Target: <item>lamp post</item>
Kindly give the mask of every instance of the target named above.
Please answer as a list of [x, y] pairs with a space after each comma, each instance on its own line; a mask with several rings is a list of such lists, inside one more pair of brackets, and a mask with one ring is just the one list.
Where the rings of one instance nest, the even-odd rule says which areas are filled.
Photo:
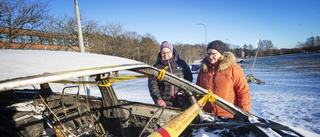
[[83, 53], [85, 52], [83, 41], [82, 28], [81, 29], [80, 14], [79, 10], [78, 1], [76, 0], [74, 0], [74, 4], [75, 8], [76, 16], [78, 28], [79, 45], [80, 52]]
[[205, 24], [201, 23], [197, 23], [197, 25], [201, 25], [204, 26], [205, 30], [205, 44], [207, 44], [207, 29]]
[[[82, 53], [86, 52], [85, 51], [83, 40], [82, 30], [81, 26], [80, 15], [79, 9], [78, 2], [77, 0], [74, 0], [74, 4], [75, 8], [76, 16], [78, 28], [79, 45], [80, 52]], [[90, 89], [88, 84], [84, 84], [85, 91], [88, 93], [86, 94], [90, 96]], [[89, 77], [88, 76], [84, 76], [80, 78], [80, 80], [87, 81], [89, 80]]]

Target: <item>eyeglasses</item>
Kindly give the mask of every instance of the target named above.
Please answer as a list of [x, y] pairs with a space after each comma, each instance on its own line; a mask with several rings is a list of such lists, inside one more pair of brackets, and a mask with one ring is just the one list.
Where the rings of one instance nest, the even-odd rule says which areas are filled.
[[206, 53], [206, 56], [210, 57], [211, 56], [215, 56], [219, 53]]
[[172, 53], [172, 51], [167, 51], [169, 52], [163, 52], [160, 54], [164, 55], [167, 55]]

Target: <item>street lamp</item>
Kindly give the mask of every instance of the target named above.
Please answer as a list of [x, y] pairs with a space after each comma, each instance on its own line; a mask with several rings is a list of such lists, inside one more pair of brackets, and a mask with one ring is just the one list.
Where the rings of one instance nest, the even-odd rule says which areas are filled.
[[207, 44], [207, 30], [206, 25], [203, 24], [203, 23], [199, 23], [196, 25], [200, 25], [204, 26], [205, 30], [205, 44]]

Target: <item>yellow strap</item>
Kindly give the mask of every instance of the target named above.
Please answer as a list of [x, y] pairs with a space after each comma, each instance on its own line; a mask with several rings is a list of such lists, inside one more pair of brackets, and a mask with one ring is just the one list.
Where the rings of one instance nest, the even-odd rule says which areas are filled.
[[[218, 98], [219, 97], [215, 94], [213, 94], [213, 93], [210, 89], [206, 89], [209, 91], [210, 97], [209, 96], [208, 101], [212, 103], [216, 101]], [[210, 93], [211, 93], [211, 94], [210, 95]]]
[[109, 81], [108, 83], [104, 84], [100, 84], [97, 86], [102, 86], [107, 87], [111, 86], [111, 82]]
[[135, 76], [126, 76], [111, 78], [112, 77], [108, 78], [109, 82], [105, 84], [99, 84], [99, 86], [107, 86], [107, 87], [111, 86], [111, 82], [120, 82], [121, 81], [134, 79], [139, 78], [146, 78], [149, 76], [145, 75], [139, 75]]
[[56, 137], [66, 137], [67, 136], [58, 126], [54, 125], [53, 128], [54, 126], [54, 132], [56, 133]]
[[[111, 77], [107, 79], [111, 82], [118, 82], [126, 80], [129, 80], [137, 78], [146, 78], [149, 76], [145, 75], [138, 75], [136, 76], [127, 76], [117, 77], [111, 78]], [[61, 81], [56, 81], [51, 83], [56, 83], [71, 84], [98, 84], [94, 81], [77, 81], [63, 80], [59, 80]]]
[[156, 131], [150, 134], [148, 137], [166, 137], [170, 136], [172, 137], [179, 136], [185, 129], [193, 120], [198, 114], [203, 106], [204, 106], [208, 99], [211, 95], [213, 93], [209, 93], [203, 97], [196, 103], [191, 106], [172, 120], [167, 123], [167, 124], [160, 128]]
[[61, 80], [59, 81], [55, 81], [51, 83], [55, 83], [70, 84], [98, 84], [94, 81], [75, 81], [65, 80]]
[[107, 79], [111, 82], [117, 82], [121, 81], [134, 79], [139, 78], [148, 78], [148, 76], [146, 75], [137, 75], [135, 76], [127, 76], [117, 77], [111, 78], [111, 77]]
[[162, 69], [159, 73], [158, 77], [157, 78], [158, 80], [163, 81], [166, 71], [168, 68], [168, 66], [166, 66], [166, 67]]

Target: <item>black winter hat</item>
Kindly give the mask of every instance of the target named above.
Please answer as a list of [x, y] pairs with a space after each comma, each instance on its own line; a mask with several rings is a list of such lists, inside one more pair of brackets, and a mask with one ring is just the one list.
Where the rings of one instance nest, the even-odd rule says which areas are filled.
[[221, 54], [225, 53], [224, 52], [224, 50], [227, 45], [221, 41], [220, 40], [217, 40], [210, 42], [207, 47], [207, 51], [209, 49], [214, 49], [216, 50]]

